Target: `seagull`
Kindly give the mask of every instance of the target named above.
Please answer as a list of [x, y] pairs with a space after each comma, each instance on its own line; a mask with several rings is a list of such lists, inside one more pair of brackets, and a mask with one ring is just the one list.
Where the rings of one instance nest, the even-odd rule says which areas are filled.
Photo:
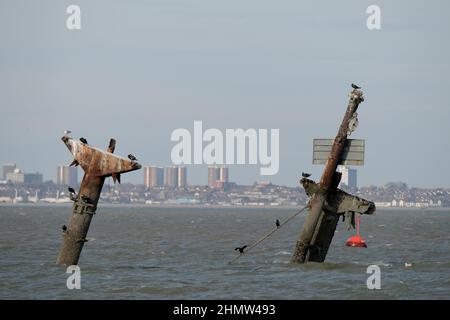
[[64, 132], [63, 132], [65, 137], [66, 137], [72, 132], [69, 130], [64, 130]]
[[237, 247], [236, 246], [235, 251], [239, 251], [241, 255], [242, 253], [243, 255], [245, 248], [247, 248], [247, 245], [245, 245], [241, 247]]
[[353, 83], [352, 82], [351, 87], [356, 90], [356, 89], [360, 89], [362, 88], [357, 85]]
[[86, 139], [82, 137], [81, 139], [80, 137], [80, 141], [84, 144], [88, 144], [87, 140]]
[[128, 158], [132, 161], [137, 161], [137, 159], [134, 155], [130, 154], [129, 153]]
[[65, 225], [62, 226], [62, 231], [65, 232], [67, 231], [67, 226]]
[[302, 172], [302, 177], [307, 178], [311, 176], [311, 174]]
[[276, 223], [276, 227], [279, 228], [280, 227], [280, 223], [278, 219], [277, 218], [275, 225]]
[[68, 190], [70, 193], [75, 193], [75, 190], [71, 187], [69, 187]]

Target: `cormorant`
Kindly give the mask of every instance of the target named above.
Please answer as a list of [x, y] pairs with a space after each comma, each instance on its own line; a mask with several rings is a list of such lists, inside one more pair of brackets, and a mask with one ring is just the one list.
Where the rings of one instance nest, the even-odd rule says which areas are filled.
[[302, 177], [307, 178], [311, 176], [311, 174], [302, 172]]
[[68, 190], [70, 193], [75, 193], [75, 190], [71, 187], [69, 187]]
[[86, 139], [82, 137], [81, 139], [80, 137], [80, 141], [84, 144], [88, 144], [87, 140]]
[[356, 90], [356, 89], [360, 89], [362, 88], [357, 85], [353, 83], [352, 82], [351, 87]]
[[67, 226], [65, 225], [62, 226], [62, 231], [65, 232], [67, 231]]
[[279, 228], [280, 227], [280, 223], [278, 219], [277, 218], [275, 225], [276, 223], [276, 227]]
[[245, 249], [246, 247], [247, 249], [247, 245], [245, 245], [241, 247], [236, 247], [235, 250], [240, 252], [240, 254], [243, 254]]
[[128, 158], [132, 161], [137, 161], [137, 159], [134, 155], [130, 154], [129, 153]]

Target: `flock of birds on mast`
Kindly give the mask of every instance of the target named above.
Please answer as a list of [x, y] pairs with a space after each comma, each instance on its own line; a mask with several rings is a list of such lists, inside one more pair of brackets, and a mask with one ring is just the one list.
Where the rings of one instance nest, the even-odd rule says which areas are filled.
[[[138, 160], [133, 154], [129, 154], [128, 157], [131, 161], [138, 161]], [[88, 145], [88, 142], [86, 138], [82, 137], [78, 140], [81, 142], [86, 145]], [[69, 130], [65, 130], [64, 132], [64, 136], [66, 137], [72, 132]]]
[[[235, 251], [239, 251], [239, 252], [241, 255], [244, 254], [245, 250], [248, 246], [249, 245], [243, 245], [245, 246], [237, 247], [236, 246]], [[353, 83], [352, 82], [351, 87], [355, 90], [361, 89], [361, 87]], [[302, 177], [304, 178], [308, 178], [312, 175], [309, 173], [302, 172]], [[280, 223], [278, 219], [277, 219], [275, 223], [276, 227], [278, 228], [280, 227]]]
[[[77, 198], [76, 193], [73, 188], [69, 187], [68, 190], [69, 191], [71, 200], [76, 201], [78, 197]], [[236, 247], [234, 250], [239, 252], [241, 255], [244, 254], [245, 250], [248, 246], [249, 245], [242, 245], [244, 246]], [[132, 161], [138, 161], [138, 160], [134, 155], [130, 154], [129, 153], [128, 158]], [[355, 90], [361, 89], [361, 87], [353, 83], [352, 82], [351, 87]], [[88, 141], [83, 137], [82, 136], [79, 140], [84, 144], [88, 145]], [[312, 175], [311, 174], [303, 172], [302, 173], [302, 177], [304, 178], [308, 178]], [[89, 198], [84, 195], [81, 196], [81, 197], [83, 201], [89, 203]], [[275, 224], [276, 228], [279, 228], [281, 226], [279, 221], [280, 220], [276, 219]], [[64, 233], [67, 232], [67, 226], [63, 224], [62, 229]], [[70, 130], [66, 130], [65, 129], [64, 134], [66, 136], [72, 132]]]
[[[77, 201], [79, 197], [76, 192], [75, 189], [69, 186], [68, 189], [70, 196], [71, 201]], [[240, 255], [244, 254], [247, 247], [248, 249], [248, 245], [243, 245], [234, 249], [235, 251], [239, 251]], [[86, 203], [93, 203], [85, 194], [81, 195], [81, 200]], [[139, 161], [133, 154], [128, 154], [128, 159], [132, 161]], [[83, 136], [79, 139], [83, 144], [88, 145], [88, 141]], [[62, 225], [62, 233], [67, 233], [69, 228], [65, 225]], [[352, 82], [351, 87], [355, 90], [361, 89], [361, 87], [353, 83]], [[302, 172], [302, 178], [309, 178], [312, 174]], [[276, 228], [280, 228], [281, 225], [279, 220], [276, 218], [275, 224]], [[405, 262], [404, 265], [407, 268], [412, 267], [414, 263]], [[64, 130], [64, 136], [67, 137], [71, 132], [70, 130]], [[77, 241], [78, 242], [87, 242], [88, 240], [84, 238]], [[78, 165], [78, 161], [74, 160], [71, 165]]]
[[[78, 201], [79, 197], [76, 192], [75, 189], [69, 186], [68, 189], [69, 194], [72, 201]], [[83, 202], [88, 204], [92, 203], [91, 199], [86, 195], [84, 194], [80, 196], [80, 197]], [[128, 159], [134, 162], [139, 160], [132, 154], [128, 154]], [[78, 140], [83, 144], [88, 145], [88, 142], [86, 138], [82, 137]], [[65, 225], [62, 226], [62, 232], [66, 234], [68, 229], [66, 225]], [[65, 130], [64, 132], [64, 136], [67, 137], [72, 132], [69, 130]], [[78, 166], [79, 164], [77, 160], [72, 160], [74, 161], [71, 163], [71, 167], [73, 165]], [[86, 242], [87, 242], [86, 238], [79, 241]]]
[[[138, 161], [138, 159], [132, 154], [128, 154], [128, 159], [132, 161]], [[88, 141], [83, 137], [82, 137], [79, 139], [83, 144], [88, 145]], [[66, 130], [65, 133], [67, 132], [70, 133], [70, 131]]]

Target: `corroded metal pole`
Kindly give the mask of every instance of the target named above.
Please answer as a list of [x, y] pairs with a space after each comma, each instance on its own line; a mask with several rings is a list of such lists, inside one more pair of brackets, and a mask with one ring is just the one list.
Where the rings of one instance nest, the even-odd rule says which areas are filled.
[[111, 139], [108, 149], [105, 151], [92, 147], [80, 141], [65, 136], [61, 138], [75, 158], [73, 164], [81, 166], [85, 172], [78, 195], [74, 198], [73, 213], [64, 234], [63, 243], [57, 259], [57, 264], [69, 266], [78, 264], [79, 258], [85, 242], [88, 231], [92, 218], [96, 211], [102, 188], [106, 177], [112, 176], [114, 180], [120, 180], [120, 174], [126, 172], [142, 168], [137, 162], [133, 161], [113, 155], [115, 147], [115, 140]]
[[[354, 129], [353, 126], [356, 120], [356, 112], [359, 105], [364, 100], [362, 91], [355, 89], [348, 94], [350, 98], [346, 112], [335, 139], [323, 173], [317, 189], [312, 196], [309, 205], [309, 211], [293, 253], [292, 261], [302, 263], [309, 261], [323, 262], [327, 252], [337, 224], [339, 216], [336, 214], [328, 214], [325, 205], [336, 189], [340, 180], [340, 175], [336, 170], [340, 162], [346, 144], [347, 138]], [[319, 246], [316, 240], [320, 238], [322, 240]], [[326, 236], [320, 236], [321, 233]]]

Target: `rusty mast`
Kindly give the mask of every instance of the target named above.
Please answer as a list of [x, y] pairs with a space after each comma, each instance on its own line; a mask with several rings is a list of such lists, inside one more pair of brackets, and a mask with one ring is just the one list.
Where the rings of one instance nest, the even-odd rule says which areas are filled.
[[375, 207], [374, 203], [349, 194], [337, 188], [341, 178], [341, 174], [336, 171], [338, 165], [342, 164], [345, 159], [350, 147], [348, 136], [355, 130], [357, 123], [357, 110], [360, 103], [364, 101], [363, 93], [360, 88], [352, 85], [354, 89], [349, 94], [349, 101], [347, 109], [337, 134], [332, 144], [320, 182], [316, 183], [304, 176], [300, 181], [310, 199], [307, 216], [294, 250], [292, 261], [302, 263], [310, 261], [319, 262], [324, 261], [333, 237], [340, 216], [343, 215], [347, 216], [353, 225], [355, 213], [366, 214], [371, 214], [375, 211]]
[[117, 180], [120, 184], [120, 174], [131, 171], [140, 169], [141, 165], [134, 161], [113, 155], [116, 141], [111, 138], [107, 151], [92, 147], [88, 145], [85, 139], [76, 140], [68, 137], [66, 133], [62, 140], [73, 155], [74, 159], [71, 165], [80, 165], [85, 173], [78, 194], [70, 196], [74, 202], [73, 207], [73, 212], [68, 224], [67, 228], [64, 232], [63, 241], [57, 260], [57, 265], [77, 265], [83, 248], [92, 218], [96, 211], [102, 188], [106, 177], [112, 177], [115, 183]]

